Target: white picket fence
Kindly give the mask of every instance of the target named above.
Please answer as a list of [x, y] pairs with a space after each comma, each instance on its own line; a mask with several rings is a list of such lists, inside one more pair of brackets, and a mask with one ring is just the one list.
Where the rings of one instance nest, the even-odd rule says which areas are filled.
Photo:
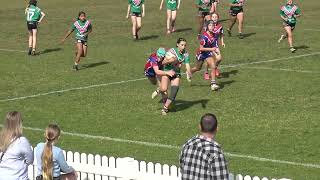
[[[170, 166], [166, 164], [162, 165], [158, 163], [147, 162], [143, 161], [138, 161], [133, 158], [128, 157], [122, 158], [118, 158], [89, 154], [74, 152], [76, 153], [70, 152], [72, 151], [64, 152], [65, 157], [69, 165], [73, 167], [78, 173], [78, 180], [181, 180], [180, 169], [176, 166]], [[269, 179], [265, 177], [261, 178], [256, 176], [252, 177], [248, 175], [244, 176], [239, 174], [237, 175], [230, 174], [229, 180], [291, 180], [289, 179], [274, 179], [276, 178]], [[35, 180], [36, 176], [36, 167], [37, 165], [35, 160], [33, 165], [30, 165], [28, 170], [30, 180]]]

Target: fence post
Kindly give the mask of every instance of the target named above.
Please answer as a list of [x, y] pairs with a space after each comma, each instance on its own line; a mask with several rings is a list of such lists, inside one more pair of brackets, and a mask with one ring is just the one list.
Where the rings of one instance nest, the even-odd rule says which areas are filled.
[[118, 168], [120, 172], [121, 171], [125, 173], [124, 174], [121, 178], [117, 178], [120, 180], [128, 180], [136, 178], [139, 171], [139, 170], [134, 167], [136, 167], [135, 165], [134, 158], [126, 157], [124, 158], [119, 158], [116, 160], [117, 164], [117, 170]]

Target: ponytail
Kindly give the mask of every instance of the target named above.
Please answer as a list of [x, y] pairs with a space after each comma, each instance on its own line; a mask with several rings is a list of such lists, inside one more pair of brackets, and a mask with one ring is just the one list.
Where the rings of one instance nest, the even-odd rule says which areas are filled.
[[53, 178], [53, 153], [52, 151], [53, 147], [53, 143], [59, 138], [60, 134], [60, 129], [58, 125], [54, 124], [49, 124], [47, 128], [46, 127], [45, 137], [47, 141], [46, 142], [42, 155], [42, 172], [43, 180], [52, 180]]
[[44, 150], [42, 156], [42, 172], [43, 180], [52, 180], [53, 178], [53, 160], [52, 145], [52, 141], [48, 140], [45, 145]]

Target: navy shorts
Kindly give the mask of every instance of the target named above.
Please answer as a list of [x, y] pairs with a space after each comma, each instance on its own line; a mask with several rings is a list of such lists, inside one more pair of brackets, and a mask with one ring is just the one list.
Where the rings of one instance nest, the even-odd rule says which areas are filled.
[[208, 58], [213, 56], [213, 53], [211, 52], [199, 52], [198, 54], [197, 52], [196, 59], [199, 61], [204, 61]]

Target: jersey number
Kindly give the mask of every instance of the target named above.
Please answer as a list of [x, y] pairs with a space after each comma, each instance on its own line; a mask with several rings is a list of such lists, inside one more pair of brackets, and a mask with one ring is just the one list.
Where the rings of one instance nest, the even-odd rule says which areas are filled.
[[35, 13], [33, 12], [27, 12], [27, 21], [31, 21], [33, 16], [34, 16]]

